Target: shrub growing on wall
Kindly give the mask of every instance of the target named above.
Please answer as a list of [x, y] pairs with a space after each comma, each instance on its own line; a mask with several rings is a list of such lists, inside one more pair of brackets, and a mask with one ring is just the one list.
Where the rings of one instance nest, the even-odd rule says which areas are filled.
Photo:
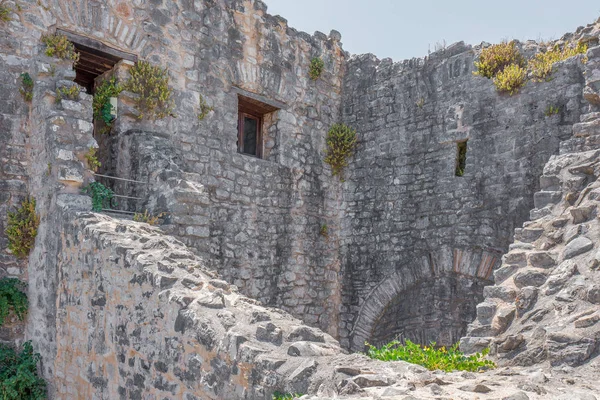
[[506, 67], [495, 76], [493, 80], [494, 84], [499, 92], [508, 93], [512, 95], [518, 92], [520, 88], [524, 86], [527, 80], [527, 73], [526, 69], [517, 64], [513, 64]]
[[20, 94], [23, 96], [24, 100], [28, 102], [32, 101], [33, 97], [33, 94], [34, 82], [29, 73], [23, 73], [20, 75], [21, 81], [21, 86], [19, 89]]
[[549, 80], [554, 64], [579, 54], [586, 54], [588, 47], [588, 45], [584, 43], [579, 43], [575, 46], [565, 46], [562, 50], [557, 46], [547, 51], [538, 53], [529, 61], [528, 66], [534, 80], [539, 81]]
[[357, 135], [355, 130], [343, 124], [334, 124], [328, 132], [326, 140], [326, 153], [325, 162], [331, 166], [333, 175], [341, 175], [344, 169], [348, 164], [348, 160], [354, 153], [357, 142]]
[[165, 118], [169, 116], [174, 116], [174, 102], [172, 98], [172, 91], [169, 85], [169, 78], [167, 69], [164, 69], [159, 66], [154, 66], [145, 61], [139, 61], [129, 71], [130, 77], [123, 88], [138, 95], [136, 102], [136, 107], [140, 113], [139, 119], [147, 118], [152, 120]]
[[0, 345], [0, 397], [4, 400], [41, 400], [47, 398], [46, 389], [46, 383], [37, 373], [38, 367], [41, 357], [38, 353], [34, 353], [33, 348], [30, 341], [23, 343], [21, 352], [17, 353], [12, 347], [5, 345]]
[[72, 42], [68, 40], [67, 36], [60, 34], [51, 34], [49, 35], [43, 35], [41, 39], [42, 43], [46, 45], [45, 53], [47, 56], [52, 57], [73, 61], [75, 64], [79, 59], [79, 54], [76, 50]]
[[317, 80], [321, 75], [324, 69], [324, 63], [322, 59], [317, 57], [312, 59], [309, 68], [309, 75], [312, 80]]
[[491, 79], [503, 70], [510, 65], [524, 65], [524, 60], [516, 47], [515, 43], [511, 41], [490, 46], [482, 50], [479, 57], [479, 60], [475, 62], [476, 70], [474, 74]]
[[35, 199], [28, 199], [23, 200], [20, 207], [14, 212], [8, 212], [8, 224], [5, 232], [9, 242], [8, 248], [16, 257], [27, 257], [29, 254], [34, 244], [38, 226], [40, 221], [38, 216], [35, 212]]
[[25, 292], [26, 286], [23, 282], [15, 278], [2, 278], [0, 281], [0, 326], [2, 326], [10, 313], [13, 312], [19, 320], [23, 320], [26, 314], [28, 306], [27, 296]]

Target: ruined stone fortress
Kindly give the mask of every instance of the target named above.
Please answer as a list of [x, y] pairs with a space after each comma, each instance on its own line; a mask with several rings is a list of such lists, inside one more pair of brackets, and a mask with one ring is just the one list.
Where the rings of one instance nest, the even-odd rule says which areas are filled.
[[[390, 399], [600, 399], [600, 225], [596, 212], [600, 191], [600, 22], [579, 28], [559, 41], [585, 41], [588, 53], [556, 63], [550, 81], [530, 82], [515, 95], [498, 94], [490, 80], [472, 74], [481, 47], [457, 43], [422, 58], [398, 62], [344, 52], [339, 32], [309, 34], [292, 29], [284, 18], [270, 15], [261, 0], [7, 0], [0, 3], [11, 10], [8, 20], [0, 23], [0, 277], [16, 277], [28, 283], [29, 310], [25, 322], [14, 319], [0, 328], [1, 341], [18, 344], [29, 339], [42, 357], [41, 373], [47, 381], [49, 399], [270, 399], [274, 391], [308, 394], [310, 399], [349, 398]], [[125, 78], [135, 62], [143, 60], [168, 68], [176, 116], [155, 120], [140, 118], [133, 93], [122, 91], [115, 104], [116, 116], [110, 134], [101, 134], [92, 114], [92, 95], [99, 78]], [[459, 341], [467, 353], [488, 347], [500, 368], [484, 374], [436, 373], [404, 362], [384, 363], [361, 356], [366, 342], [379, 346], [396, 338], [448, 346]], [[7, 213], [30, 195], [41, 220], [33, 249], [26, 259], [7, 252]], [[356, 128], [359, 143], [341, 180], [324, 161], [326, 132], [337, 122]], [[81, 56], [77, 64], [45, 55], [41, 36], [57, 32], [67, 36]], [[95, 214], [84, 187], [96, 179], [121, 196], [114, 210]], [[161, 217], [158, 228], [131, 220], [131, 213], [148, 211]], [[31, 102], [24, 101], [19, 89], [24, 72], [34, 80]], [[92, 173], [84, 155], [96, 147], [101, 167]], [[325, 65], [318, 79], [308, 77], [312, 59], [321, 58]], [[57, 89], [82, 86], [78, 97], [57, 99]], [[463, 174], [456, 175], [457, 151], [467, 148]], [[519, 43], [523, 55], [536, 53], [539, 43]]]

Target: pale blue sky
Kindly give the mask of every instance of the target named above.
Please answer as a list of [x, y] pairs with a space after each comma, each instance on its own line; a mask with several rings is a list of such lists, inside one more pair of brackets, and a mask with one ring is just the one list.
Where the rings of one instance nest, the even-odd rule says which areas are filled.
[[574, 31], [577, 27], [591, 23], [600, 17], [600, 0], [417, 0], [410, 1], [397, 0], [264, 0], [269, 7], [269, 14], [278, 14], [287, 19], [291, 27], [311, 33], [317, 30], [328, 34], [332, 28], [341, 32], [344, 48], [352, 54], [373, 53], [380, 58], [390, 57], [396, 60], [426, 56], [430, 47], [433, 52], [436, 42], [449, 44], [462, 40], [469, 44], [478, 44], [482, 41], [494, 43], [506, 39], [559, 39], [564, 33]]

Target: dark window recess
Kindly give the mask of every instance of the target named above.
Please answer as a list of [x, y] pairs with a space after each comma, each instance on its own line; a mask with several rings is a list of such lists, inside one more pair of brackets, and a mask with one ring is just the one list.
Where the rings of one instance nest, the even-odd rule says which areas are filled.
[[79, 60], [75, 65], [76, 77], [74, 81], [78, 84], [86, 88], [88, 94], [93, 94], [94, 88], [94, 82], [97, 77], [112, 69], [116, 63], [123, 59], [135, 62], [138, 56], [109, 47], [98, 41], [63, 30], [56, 31], [65, 35], [74, 45], [80, 56]]
[[278, 108], [261, 102], [257, 100], [244, 96], [238, 94], [238, 140], [237, 145], [239, 153], [250, 155], [263, 159], [263, 116], [279, 109]]
[[461, 142], [457, 142], [457, 154], [455, 171], [455, 175], [460, 177], [464, 175], [465, 171], [466, 163], [467, 145], [467, 141], [463, 141]]

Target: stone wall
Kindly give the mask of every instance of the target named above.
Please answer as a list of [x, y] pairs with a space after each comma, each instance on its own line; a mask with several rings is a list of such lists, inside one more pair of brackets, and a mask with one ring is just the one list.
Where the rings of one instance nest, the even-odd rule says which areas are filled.
[[[477, 49], [458, 43], [428, 57], [396, 63], [369, 55], [355, 56], [349, 60], [344, 83], [343, 120], [357, 129], [360, 142], [344, 187], [343, 270], [344, 281], [342, 321], [342, 343], [358, 350], [370, 337], [382, 342], [399, 336], [448, 345], [456, 341], [465, 333], [466, 322], [474, 316], [476, 304], [482, 299], [483, 287], [492, 282], [491, 274], [511, 241], [513, 229], [527, 219], [543, 166], [550, 156], [558, 152], [560, 141], [570, 137], [573, 124], [579, 121], [582, 107], [583, 80], [581, 56], [559, 63], [550, 82], [530, 83], [516, 96], [499, 95], [490, 80], [472, 75]], [[404, 300], [411, 303], [401, 305], [412, 317], [404, 323], [382, 324], [377, 322]], [[455, 176], [457, 142], [468, 140], [465, 176]], [[447, 283], [453, 299], [449, 305], [442, 292], [433, 293], [440, 279]], [[544, 111], [550, 106], [560, 107], [559, 115], [546, 116]], [[532, 52], [532, 44], [526, 44], [523, 51]], [[443, 322], [451, 315], [454, 324]]]

